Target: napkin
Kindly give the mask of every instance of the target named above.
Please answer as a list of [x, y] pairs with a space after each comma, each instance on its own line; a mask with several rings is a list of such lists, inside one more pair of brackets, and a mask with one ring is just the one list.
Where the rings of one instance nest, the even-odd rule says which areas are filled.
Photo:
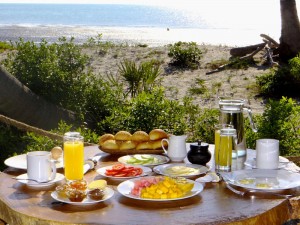
[[95, 167], [95, 163], [91, 160], [86, 160], [84, 165], [83, 168], [84, 170], [84, 174]]
[[209, 172], [204, 176], [196, 179], [195, 181], [204, 183], [205, 182], [219, 182], [221, 180], [219, 176], [214, 172]]

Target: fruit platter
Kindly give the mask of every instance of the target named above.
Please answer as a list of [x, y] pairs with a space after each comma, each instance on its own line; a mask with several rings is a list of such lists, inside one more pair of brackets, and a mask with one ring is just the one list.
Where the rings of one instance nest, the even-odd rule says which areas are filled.
[[117, 189], [122, 195], [133, 199], [151, 201], [170, 201], [183, 199], [192, 197], [200, 193], [203, 189], [203, 184], [181, 177], [175, 178], [164, 176], [147, 176], [149, 177], [136, 178], [125, 181], [118, 185]]

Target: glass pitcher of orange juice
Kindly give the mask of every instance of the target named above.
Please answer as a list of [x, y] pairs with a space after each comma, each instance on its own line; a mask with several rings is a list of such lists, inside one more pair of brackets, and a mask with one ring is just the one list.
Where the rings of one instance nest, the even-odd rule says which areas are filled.
[[215, 168], [216, 172], [229, 172], [237, 168], [236, 164], [237, 162], [237, 152], [236, 148], [237, 138], [236, 129], [232, 128], [222, 128], [224, 129], [220, 129], [219, 137], [217, 139], [217, 146], [215, 149]]
[[83, 178], [84, 173], [83, 169], [84, 165], [84, 140], [80, 133], [76, 132], [69, 132], [64, 134], [64, 143], [63, 147], [64, 161], [64, 169], [65, 177], [67, 181], [80, 180], [84, 179]]

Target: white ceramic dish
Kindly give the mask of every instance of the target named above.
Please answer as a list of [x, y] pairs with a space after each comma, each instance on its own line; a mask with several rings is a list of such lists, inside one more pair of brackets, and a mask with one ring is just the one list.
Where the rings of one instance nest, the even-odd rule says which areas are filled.
[[[169, 163], [169, 158], [165, 156], [152, 154], [136, 154], [134, 155], [129, 155], [123, 156], [119, 158], [118, 159], [119, 162], [125, 164], [130, 165], [134, 165], [151, 166], [155, 166], [167, 163], [168, 161]], [[145, 161], [145, 162], [137, 163], [131, 163], [127, 161], [133, 159], [131, 158], [136, 158], [141, 160], [144, 159]], [[154, 161], [148, 162], [146, 161], [147, 159], [147, 157], [153, 157], [154, 159]]]
[[154, 167], [153, 170], [156, 173], [167, 176], [174, 176], [191, 177], [206, 173], [209, 169], [206, 167], [201, 165], [184, 163], [176, 163], [174, 164], [165, 164]]
[[192, 180], [187, 179], [188, 182], [194, 183], [194, 186], [192, 190], [184, 196], [179, 198], [169, 199], [152, 199], [142, 198], [135, 196], [131, 194], [130, 193], [134, 186], [134, 182], [140, 179], [144, 179], [142, 178], [135, 178], [123, 182], [119, 184], [117, 188], [118, 192], [122, 194], [122, 195], [132, 199], [150, 201], [171, 201], [184, 199], [192, 197], [200, 193], [203, 189], [203, 185], [200, 183], [196, 182]]
[[[26, 154], [20, 154], [22, 155], [17, 155], [9, 158], [4, 161], [4, 164], [7, 166], [19, 169], [22, 169], [27, 170], [27, 165]], [[63, 167], [63, 163], [62, 159], [56, 162], [56, 169], [61, 168]]]
[[286, 170], [251, 169], [249, 170], [241, 170], [235, 171], [228, 173], [221, 173], [221, 175], [229, 184], [238, 186], [243, 188], [250, 189], [266, 191], [279, 191], [283, 190], [290, 189], [300, 186], [300, 173], [293, 173]]
[[[34, 181], [26, 180], [27, 179], [28, 179], [27, 173], [20, 175], [16, 177], [16, 180], [21, 183], [25, 184], [30, 187], [38, 188], [51, 186], [57, 182], [62, 181], [64, 179], [64, 175], [59, 173], [56, 173], [56, 175], [55, 179], [50, 181], [46, 183], [38, 183]], [[23, 179], [25, 180], [22, 180]]]
[[54, 191], [51, 193], [51, 197], [56, 200], [60, 202], [61, 202], [73, 205], [80, 206], [86, 206], [91, 205], [108, 200], [109, 199], [114, 195], [114, 192], [112, 188], [106, 187], [104, 190], [104, 197], [100, 200], [94, 200], [87, 198], [89, 197], [85, 198], [82, 202], [73, 202], [66, 198], [62, 198], [59, 196], [58, 195], [56, 191]]
[[142, 174], [135, 176], [131, 176], [119, 177], [106, 175], [105, 173], [107, 169], [112, 169], [113, 166], [107, 166], [105, 167], [100, 168], [97, 170], [97, 174], [98, 173], [103, 176], [108, 178], [117, 179], [129, 179], [139, 177], [146, 176], [152, 172], [152, 171], [149, 167], [139, 166], [135, 166], [133, 167], [138, 167], [142, 169], [143, 170]]
[[[281, 169], [281, 168], [285, 168], [289, 162], [290, 161], [286, 158], [279, 156], [279, 163], [278, 168]], [[256, 165], [256, 158], [252, 158], [254, 159], [250, 159], [246, 160], [244, 164], [249, 167], [256, 169], [257, 168]]]

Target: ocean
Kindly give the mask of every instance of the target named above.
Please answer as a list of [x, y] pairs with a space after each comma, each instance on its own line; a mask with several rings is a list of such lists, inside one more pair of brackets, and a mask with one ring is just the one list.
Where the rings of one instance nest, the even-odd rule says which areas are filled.
[[25, 40], [38, 42], [44, 39], [50, 42], [55, 42], [60, 37], [74, 37], [76, 42], [83, 43], [89, 38], [102, 34], [103, 41], [110, 41], [124, 43], [141, 43], [151, 45], [162, 45], [182, 41], [194, 41], [200, 44], [239, 46], [261, 43], [260, 33], [265, 33], [277, 40], [280, 36], [280, 15], [279, 0], [266, 0], [262, 1], [256, 0], [199, 0], [196, 4], [184, 5], [142, 5], [120, 4], [18, 4], [0, 3], [0, 41], [16, 41], [21, 37]]

